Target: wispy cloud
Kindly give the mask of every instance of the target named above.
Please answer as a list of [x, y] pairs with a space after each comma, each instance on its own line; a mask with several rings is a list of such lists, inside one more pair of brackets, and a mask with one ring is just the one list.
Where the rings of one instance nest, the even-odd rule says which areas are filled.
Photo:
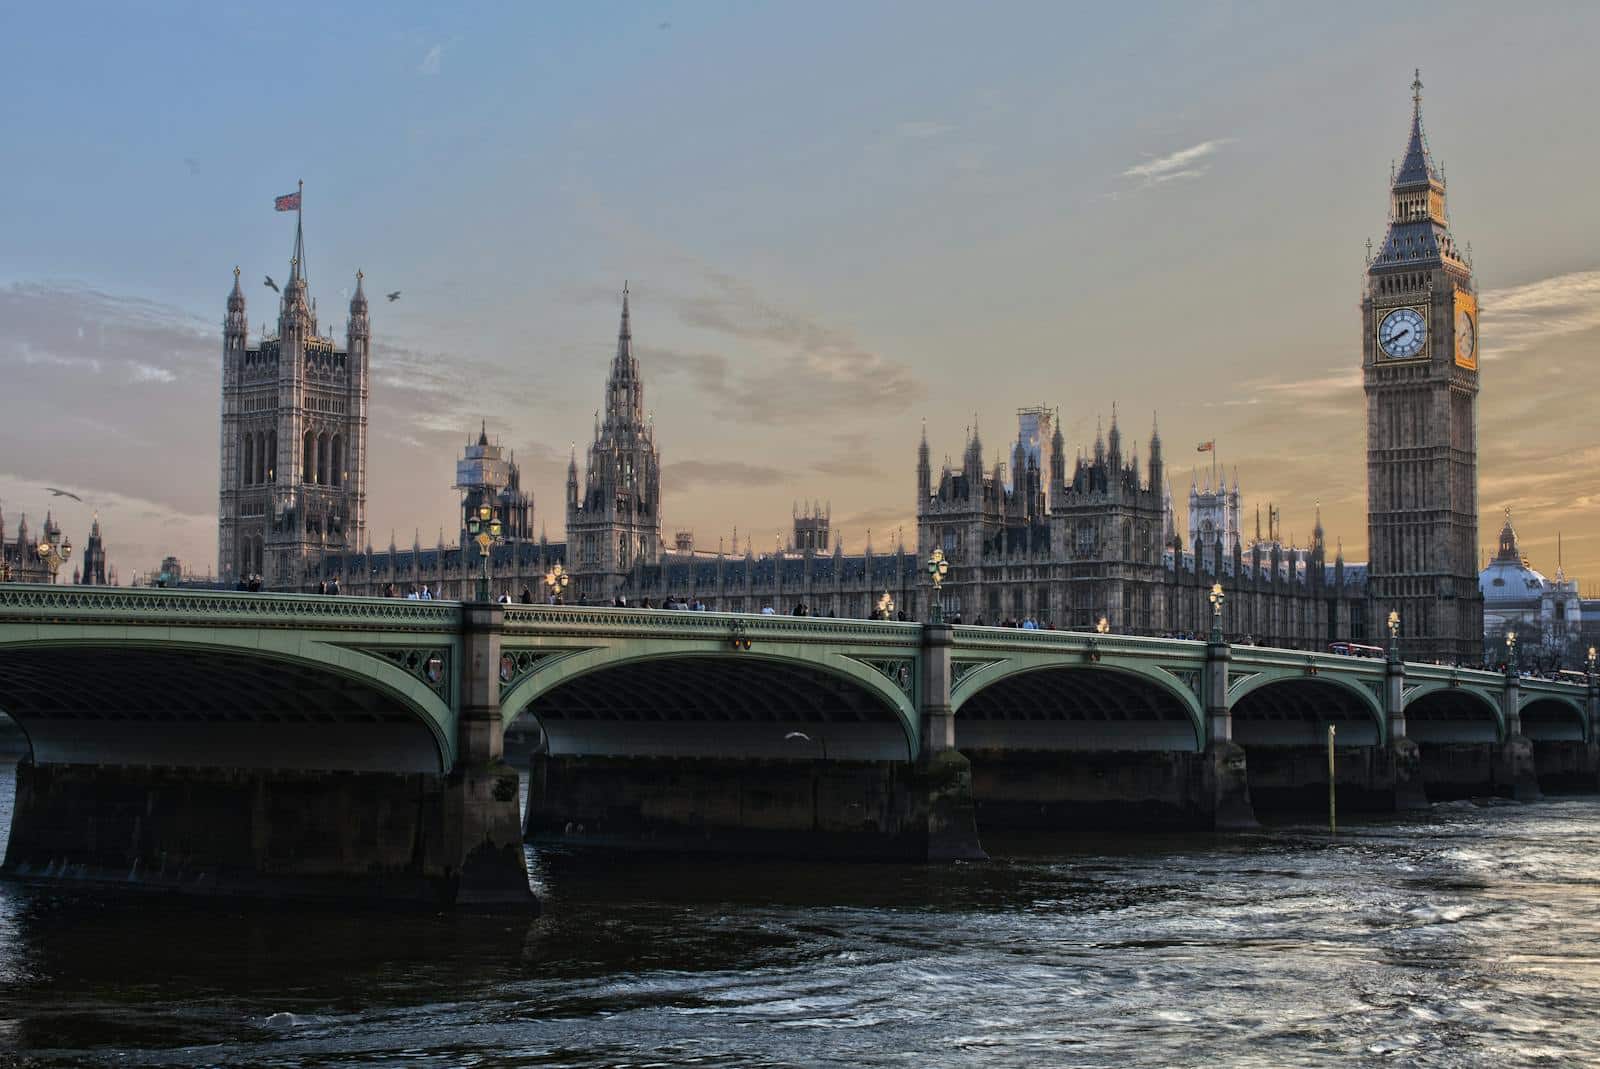
[[689, 296], [667, 296], [684, 324], [743, 342], [737, 365], [721, 354], [638, 346], [654, 370], [687, 376], [698, 392], [716, 405], [720, 415], [746, 423], [815, 423], [820, 416], [836, 423], [866, 413], [898, 412], [923, 395], [923, 387], [909, 367], [867, 350], [853, 336], [762, 298], [749, 284], [722, 274], [708, 273], [709, 290]]
[[788, 474], [779, 468], [736, 461], [715, 461], [683, 460], [663, 465], [661, 471], [662, 492], [685, 492], [702, 485], [726, 487], [731, 486], [749, 487], [770, 485], [786, 478]]
[[1491, 360], [1522, 352], [1538, 350], [1555, 339], [1600, 328], [1600, 271], [1584, 271], [1558, 275], [1517, 286], [1487, 291], [1482, 296], [1482, 359]]
[[1205, 141], [1164, 155], [1131, 165], [1122, 172], [1122, 177], [1138, 180], [1141, 188], [1183, 179], [1200, 177], [1210, 170], [1210, 159], [1220, 148], [1233, 142], [1234, 138], [1219, 138]]
[[436, 42], [429, 49], [424, 56], [417, 69], [420, 74], [426, 76], [434, 76], [440, 73], [441, 66], [442, 44]]

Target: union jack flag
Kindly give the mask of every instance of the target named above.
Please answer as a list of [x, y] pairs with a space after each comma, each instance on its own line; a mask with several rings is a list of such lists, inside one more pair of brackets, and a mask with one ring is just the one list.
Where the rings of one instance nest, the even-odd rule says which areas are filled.
[[1202, 442], [1197, 445], [1197, 452], [1210, 452], [1214, 451], [1214, 439]]
[[294, 211], [301, 209], [301, 192], [277, 196], [274, 201], [274, 209], [279, 212]]

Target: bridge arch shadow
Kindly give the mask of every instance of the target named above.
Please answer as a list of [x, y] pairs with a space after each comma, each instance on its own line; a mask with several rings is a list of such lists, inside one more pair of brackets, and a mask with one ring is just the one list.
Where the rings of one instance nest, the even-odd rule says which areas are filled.
[[1407, 736], [1420, 745], [1467, 743], [1497, 743], [1504, 739], [1501, 711], [1495, 703], [1474, 689], [1463, 687], [1446, 687], [1417, 693], [1405, 705]]
[[1531, 740], [1537, 742], [1583, 742], [1587, 740], [1586, 715], [1582, 705], [1575, 701], [1555, 696], [1532, 697], [1522, 707], [1520, 712], [1523, 734]]
[[328, 646], [301, 657], [246, 645], [116, 642], [0, 644], [0, 708], [20, 726], [34, 762], [59, 764], [442, 773], [453, 761], [449, 708], [421, 682], [373, 657]]
[[955, 704], [957, 750], [965, 751], [1002, 750], [1027, 751], [1202, 751], [1204, 735], [1194, 697], [1152, 677], [1112, 667], [1089, 665], [1047, 665], [1026, 668], [996, 677], [962, 696]]
[[1383, 718], [1374, 698], [1357, 685], [1320, 676], [1300, 675], [1265, 679], [1243, 690], [1231, 702], [1233, 738], [1244, 747], [1289, 747], [1326, 746], [1328, 725], [1335, 726], [1335, 746], [1377, 746], [1383, 738]]
[[916, 714], [909, 695], [872, 667], [837, 655], [808, 660], [752, 653], [674, 652], [618, 660], [611, 650], [571, 654], [508, 690], [502, 700], [502, 720], [524, 730], [531, 719], [542, 733], [542, 746], [552, 756], [676, 757], [909, 762], [917, 752]]

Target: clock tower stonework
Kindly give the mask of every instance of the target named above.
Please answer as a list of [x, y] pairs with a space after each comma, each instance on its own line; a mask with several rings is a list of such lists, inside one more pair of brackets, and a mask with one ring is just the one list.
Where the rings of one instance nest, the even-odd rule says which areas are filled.
[[1401, 645], [1406, 659], [1478, 662], [1483, 655], [1482, 604], [1477, 575], [1476, 405], [1479, 388], [1477, 294], [1470, 263], [1450, 233], [1443, 175], [1432, 158], [1422, 127], [1420, 75], [1413, 84], [1413, 117], [1404, 160], [1393, 176], [1388, 231], [1368, 266], [1361, 311], [1363, 381], [1367, 405], [1369, 590], [1379, 631], [1391, 610], [1399, 612]]

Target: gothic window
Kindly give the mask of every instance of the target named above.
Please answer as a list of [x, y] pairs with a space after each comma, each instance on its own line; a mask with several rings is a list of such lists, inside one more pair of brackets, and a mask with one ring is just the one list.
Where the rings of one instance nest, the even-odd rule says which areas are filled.
[[334, 435], [331, 440], [331, 450], [330, 485], [338, 487], [343, 485], [343, 470], [345, 462], [342, 436]]
[[947, 556], [955, 553], [957, 546], [956, 532], [954, 528], [946, 527], [943, 531], [942, 537], [943, 549]]
[[629, 540], [627, 534], [621, 534], [618, 538], [618, 564], [619, 568], [624, 568], [628, 567], [629, 555]]
[[253, 436], [247, 433], [243, 437], [241, 455], [239, 480], [241, 484], [248, 485], [253, 482], [253, 469], [254, 459]]
[[330, 481], [329, 476], [329, 468], [330, 452], [328, 436], [322, 433], [317, 440], [317, 484], [322, 485], [328, 485]]
[[316, 448], [315, 436], [313, 432], [307, 431], [303, 440], [302, 477], [302, 481], [307, 484], [315, 483], [315, 462], [316, 458], [315, 454]]
[[264, 481], [271, 482], [275, 477], [275, 466], [277, 454], [277, 442], [276, 429], [267, 432], [267, 446], [265, 454], [265, 464]]
[[1078, 556], [1090, 556], [1094, 552], [1095, 544], [1095, 533], [1093, 523], [1087, 520], [1079, 522], [1076, 534], [1076, 548]]

